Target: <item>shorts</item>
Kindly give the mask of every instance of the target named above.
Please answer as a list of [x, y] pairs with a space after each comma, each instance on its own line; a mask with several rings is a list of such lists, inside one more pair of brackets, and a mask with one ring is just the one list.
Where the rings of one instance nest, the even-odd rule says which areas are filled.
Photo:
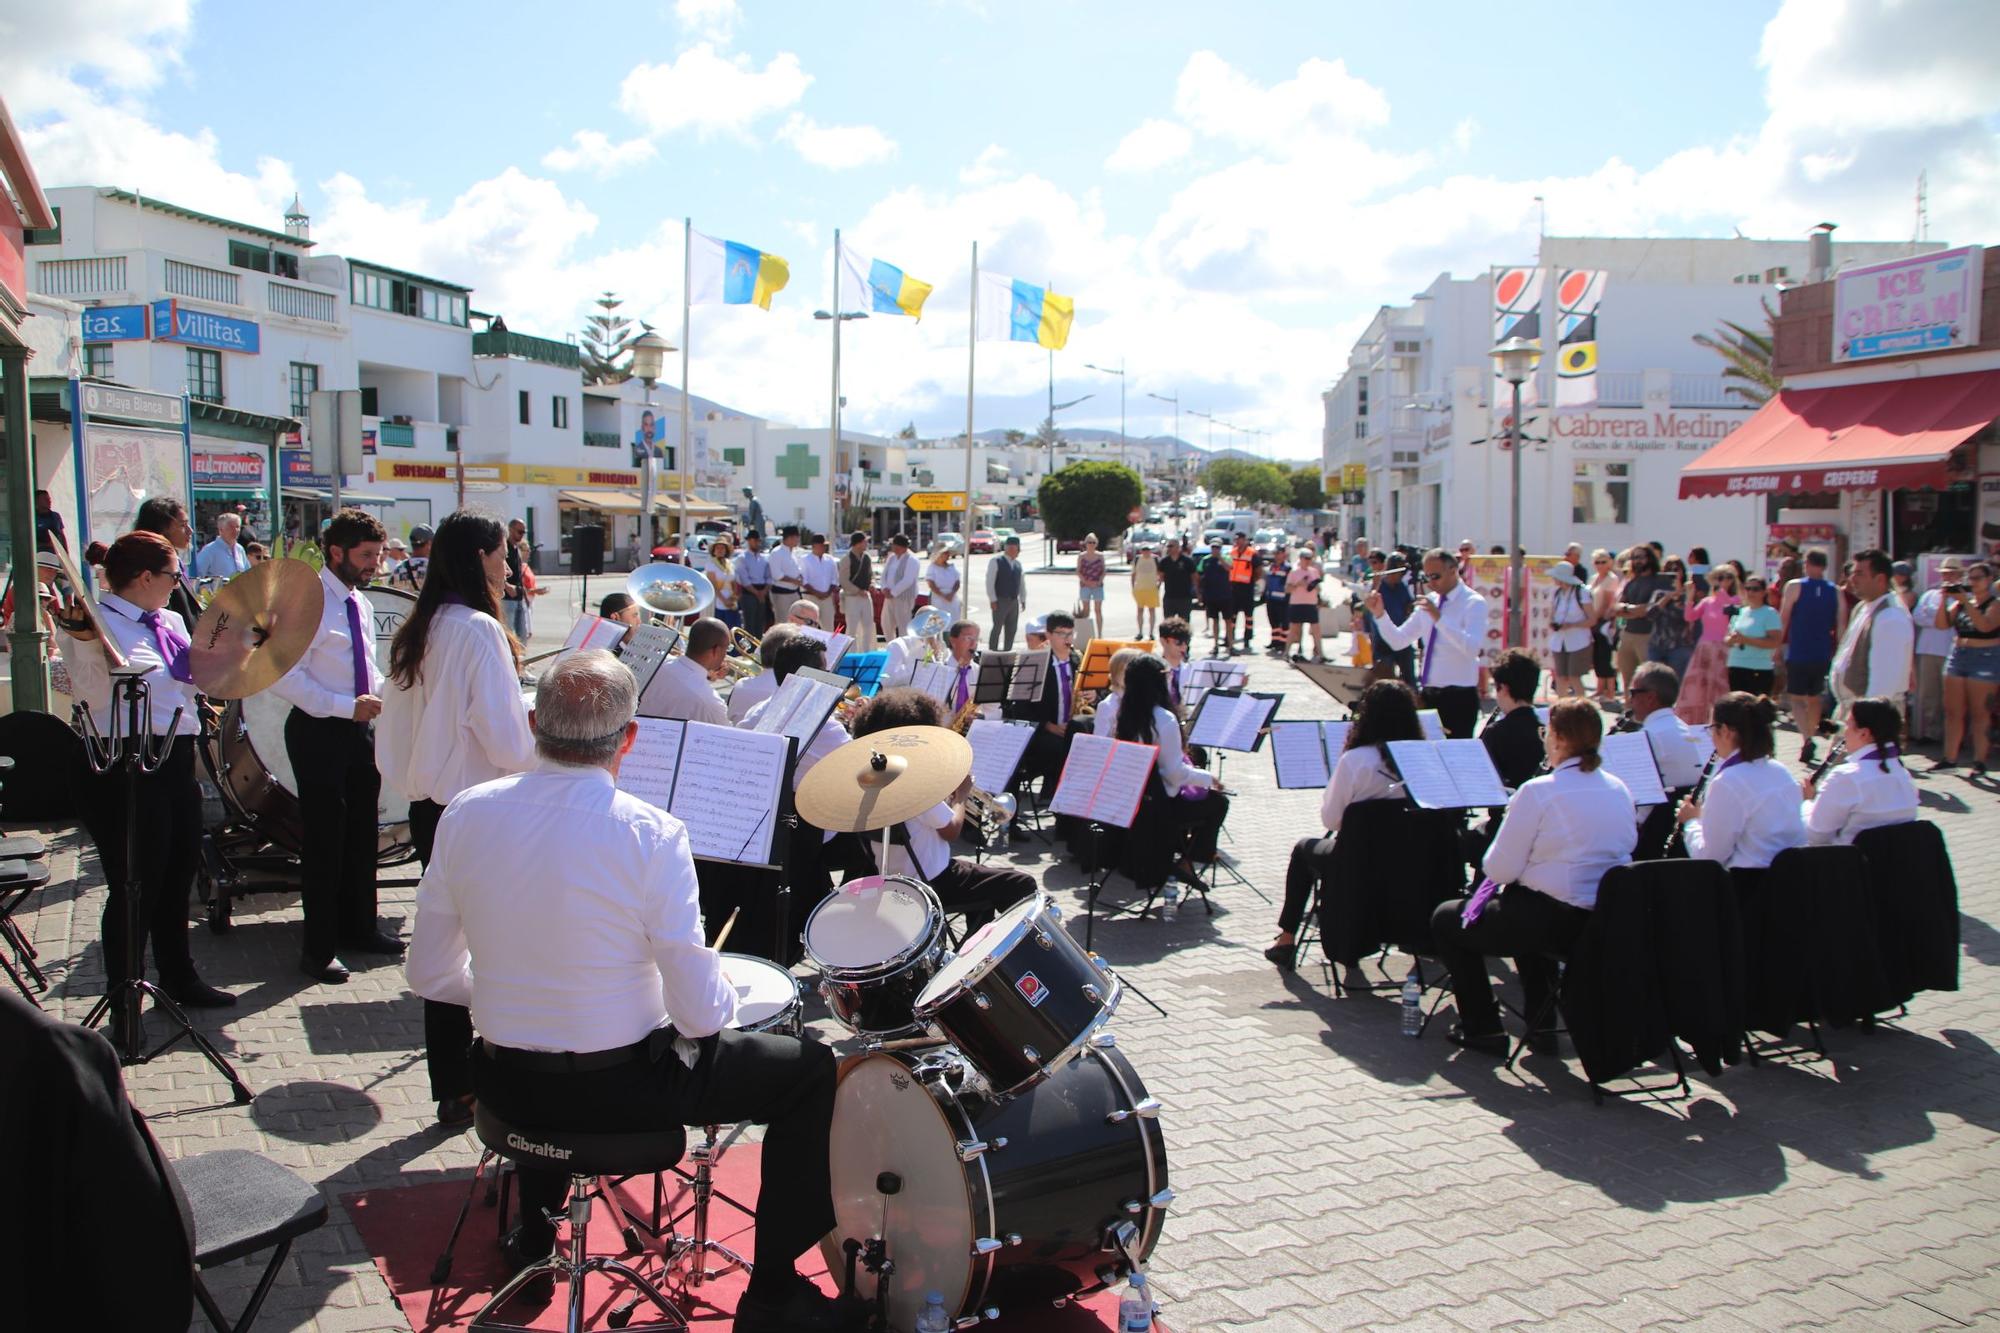
[[1258, 599], [1256, 591], [1252, 585], [1242, 584], [1231, 584], [1231, 610], [1232, 614], [1248, 615], [1253, 613]]
[[1104, 598], [1104, 588], [1100, 585], [1095, 587], [1079, 587], [1078, 602], [1102, 602]]
[[1132, 593], [1136, 605], [1141, 608], [1158, 608], [1161, 603], [1161, 596], [1158, 588], [1135, 588]]
[[1576, 650], [1552, 650], [1553, 664], [1553, 674], [1567, 678], [1580, 678], [1591, 670], [1593, 649], [1587, 645]]
[[1771, 695], [1775, 682], [1775, 670], [1731, 666], [1727, 668], [1727, 677], [1730, 690], [1760, 695]]
[[1944, 668], [1944, 677], [1964, 679], [1982, 683], [2000, 682], [2000, 643], [1971, 643], [1956, 640], [1947, 655]]
[[1787, 659], [1786, 664], [1786, 694], [1799, 697], [1814, 697], [1825, 693], [1831, 665], [1831, 661], [1817, 662], [1805, 662]]
[[1305, 604], [1294, 603], [1290, 605], [1289, 623], [1295, 625], [1317, 625], [1320, 621], [1320, 606], [1311, 603]]

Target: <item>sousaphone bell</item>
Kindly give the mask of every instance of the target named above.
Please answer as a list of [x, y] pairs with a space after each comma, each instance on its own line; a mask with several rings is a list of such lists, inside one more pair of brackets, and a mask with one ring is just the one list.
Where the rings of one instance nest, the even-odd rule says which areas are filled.
[[707, 575], [692, 567], [674, 562], [658, 561], [643, 566], [628, 575], [626, 592], [647, 612], [676, 622], [705, 616], [715, 602], [715, 588]]
[[915, 611], [909, 622], [906, 632], [927, 639], [939, 637], [949, 628], [950, 621], [943, 613], [932, 606], [927, 605]]

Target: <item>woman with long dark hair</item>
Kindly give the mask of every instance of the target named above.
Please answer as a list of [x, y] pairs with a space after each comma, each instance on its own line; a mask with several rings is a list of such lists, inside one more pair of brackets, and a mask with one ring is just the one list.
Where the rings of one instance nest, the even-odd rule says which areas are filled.
[[[394, 637], [381, 715], [375, 730], [377, 761], [385, 788], [401, 791], [410, 801], [410, 830], [419, 858], [428, 866], [444, 808], [465, 789], [529, 768], [534, 763], [534, 741], [519, 685], [521, 647], [500, 618], [508, 571], [508, 532], [497, 516], [474, 510], [451, 513], [435, 530], [427, 573], [415, 608]], [[441, 1123], [459, 1125], [471, 1118], [470, 1013], [461, 1006], [425, 1001], [425, 1036], [432, 1089]]]
[[1157, 746], [1155, 766], [1133, 831], [1135, 883], [1145, 891], [1161, 890], [1163, 919], [1174, 919], [1178, 904], [1178, 889], [1171, 883], [1169, 871], [1192, 883], [1199, 880], [1197, 865], [1216, 860], [1218, 834], [1228, 815], [1229, 801], [1211, 774], [1190, 764], [1185, 751], [1181, 718], [1173, 705], [1164, 660], [1149, 652], [1128, 663], [1117, 715], [1115, 739]]
[[[1335, 887], [1325, 875], [1347, 807], [1359, 801], [1401, 798], [1404, 788], [1388, 757], [1387, 742], [1423, 739], [1418, 699], [1407, 683], [1393, 679], [1373, 682], [1363, 694], [1343, 748], [1322, 798], [1323, 836], [1301, 838], [1294, 846], [1288, 866], [1279, 934], [1264, 956], [1288, 969], [1297, 953], [1296, 939], [1314, 883], [1320, 883], [1324, 894]], [[1369, 987], [1356, 959], [1339, 960], [1348, 973], [1347, 982], [1359, 990]]]

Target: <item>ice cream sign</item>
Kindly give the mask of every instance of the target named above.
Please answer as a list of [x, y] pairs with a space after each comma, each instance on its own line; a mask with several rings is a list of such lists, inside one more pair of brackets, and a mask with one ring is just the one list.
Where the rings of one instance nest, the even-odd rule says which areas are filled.
[[1982, 246], [1972, 246], [1843, 270], [1835, 276], [1833, 361], [1852, 362], [1971, 347], [1979, 341], [1980, 296], [1984, 270]]

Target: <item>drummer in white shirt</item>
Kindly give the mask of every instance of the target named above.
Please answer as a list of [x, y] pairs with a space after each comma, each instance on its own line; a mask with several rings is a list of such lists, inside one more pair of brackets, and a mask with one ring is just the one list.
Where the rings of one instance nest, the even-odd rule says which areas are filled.
[[[1321, 799], [1324, 835], [1298, 839], [1291, 852], [1277, 939], [1265, 952], [1266, 958], [1289, 970], [1297, 954], [1296, 939], [1313, 886], [1318, 883], [1324, 896], [1341, 890], [1327, 875], [1342, 820], [1348, 807], [1356, 802], [1404, 797], [1404, 787], [1388, 757], [1387, 744], [1392, 741], [1424, 739], [1416, 696], [1405, 682], [1391, 679], [1370, 683], [1360, 700], [1342, 752]], [[1366, 989], [1357, 959], [1341, 960], [1349, 986]]]
[[[1447, 1036], [1462, 1048], [1504, 1058], [1509, 1048], [1484, 959], [1492, 955], [1511, 955], [1523, 987], [1527, 1014], [1543, 1016], [1556, 979], [1552, 956], [1566, 955], [1588, 922], [1602, 878], [1613, 867], [1629, 862], [1637, 838], [1631, 793], [1621, 780], [1601, 768], [1602, 713], [1589, 700], [1564, 699], [1552, 704], [1546, 733], [1550, 773], [1518, 788], [1482, 863], [1484, 878], [1471, 897], [1443, 902], [1432, 916], [1432, 929], [1440, 957], [1450, 971], [1459, 1020]], [[1529, 1048], [1539, 1053], [1554, 1051], [1554, 1031], [1542, 1029], [1529, 1031]]]
[[1899, 757], [1900, 711], [1890, 698], [1871, 697], [1854, 700], [1847, 713], [1843, 741], [1849, 758], [1829, 771], [1817, 785], [1808, 777], [1799, 784], [1805, 802], [1803, 816], [1811, 845], [1852, 844], [1857, 833], [1870, 828], [1915, 821], [1919, 805], [1917, 789]]
[[[428, 572], [414, 608], [395, 635], [374, 744], [383, 786], [408, 798], [411, 837], [419, 860], [427, 866], [432, 860], [438, 823], [450, 802], [469, 788], [534, 766], [534, 740], [519, 685], [520, 647], [499, 619], [507, 572], [506, 525], [496, 516], [477, 510], [451, 513], [436, 529]], [[463, 1125], [472, 1117], [471, 1015], [464, 1006], [426, 999], [424, 1012], [426, 1060], [440, 1124]]]
[[1734, 690], [1717, 701], [1710, 729], [1719, 763], [1700, 801], [1685, 800], [1677, 813], [1689, 858], [1716, 860], [1731, 869], [1764, 869], [1781, 851], [1807, 843], [1797, 784], [1789, 770], [1773, 757], [1776, 709], [1769, 699]]

